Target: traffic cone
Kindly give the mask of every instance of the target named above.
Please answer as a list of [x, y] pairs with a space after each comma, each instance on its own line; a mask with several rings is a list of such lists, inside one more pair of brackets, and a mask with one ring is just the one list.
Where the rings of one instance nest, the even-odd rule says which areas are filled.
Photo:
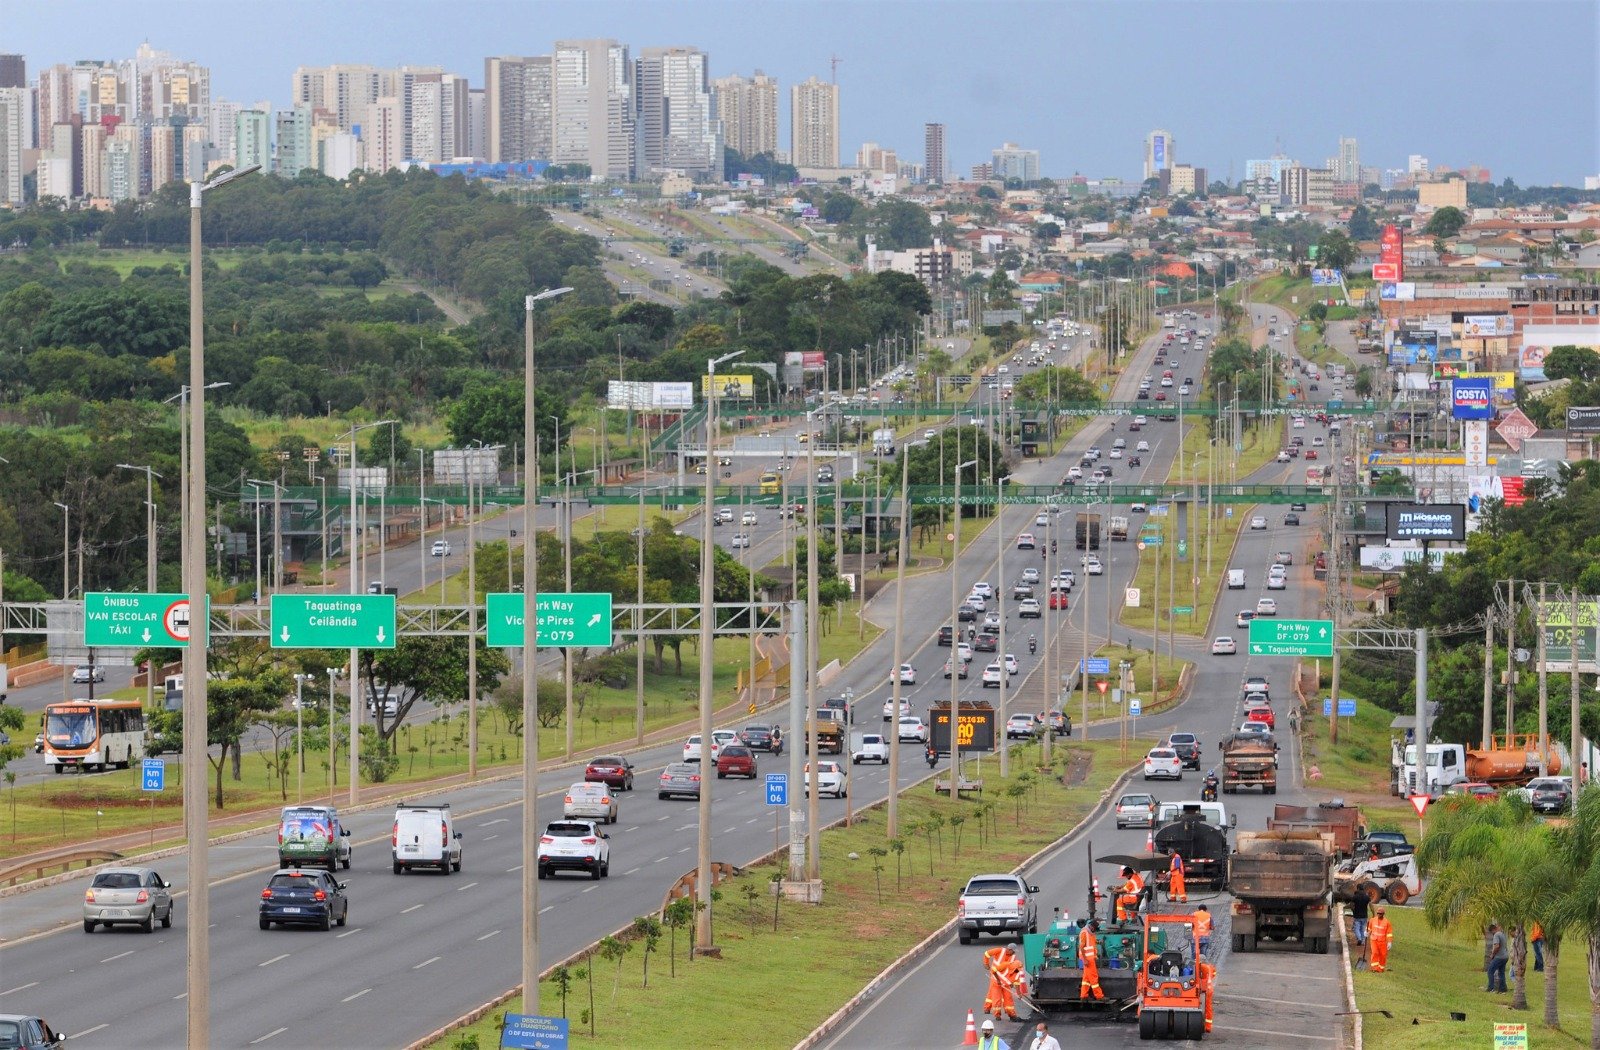
[[966, 1021], [964, 1039], [961, 1045], [966, 1046], [975, 1046], [979, 1045], [977, 1032], [974, 1015], [973, 1011], [969, 1008]]
[[1149, 854], [1154, 854], [1153, 834], [1153, 830], [1152, 832], [1147, 832], [1146, 853]]

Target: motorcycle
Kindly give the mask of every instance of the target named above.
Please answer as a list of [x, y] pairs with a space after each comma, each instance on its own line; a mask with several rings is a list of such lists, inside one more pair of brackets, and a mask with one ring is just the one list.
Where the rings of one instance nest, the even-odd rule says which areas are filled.
[[1218, 778], [1214, 772], [1208, 772], [1205, 778], [1201, 794], [1202, 801], [1213, 802], [1217, 800], [1218, 790]]
[[1141, 457], [1137, 456], [1134, 456], [1129, 459], [1130, 466], [1140, 466], [1142, 463]]
[[1029, 648], [1030, 654], [1036, 654], [1037, 648], [1037, 641], [1035, 637], [1030, 636], [1029, 643]]
[[936, 767], [938, 760], [938, 753], [934, 747], [930, 744], [925, 751], [925, 758], [930, 768]]

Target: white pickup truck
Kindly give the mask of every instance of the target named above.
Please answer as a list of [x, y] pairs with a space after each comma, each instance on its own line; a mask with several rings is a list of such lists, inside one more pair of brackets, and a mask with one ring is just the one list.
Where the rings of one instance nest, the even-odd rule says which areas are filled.
[[1040, 890], [1019, 876], [1007, 874], [985, 874], [971, 877], [958, 900], [958, 936], [961, 944], [970, 944], [979, 933], [1014, 934], [1020, 944], [1024, 934], [1037, 932], [1037, 912], [1036, 895]]

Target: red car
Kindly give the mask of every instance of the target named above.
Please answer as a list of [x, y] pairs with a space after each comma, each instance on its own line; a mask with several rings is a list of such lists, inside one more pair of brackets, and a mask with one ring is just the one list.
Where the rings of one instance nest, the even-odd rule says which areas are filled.
[[1062, 591], [1052, 591], [1049, 597], [1049, 608], [1053, 610], [1059, 609], [1062, 610], [1068, 609], [1068, 596], [1066, 592]]
[[1481, 802], [1494, 802], [1498, 797], [1498, 793], [1492, 785], [1482, 782], [1465, 782], [1452, 785], [1446, 790], [1446, 795], [1465, 795]]
[[1275, 728], [1275, 715], [1270, 707], [1254, 707], [1246, 710], [1244, 716], [1244, 720], [1253, 720], [1266, 723], [1271, 728]]
[[754, 779], [757, 775], [757, 767], [754, 753], [749, 746], [738, 744], [727, 744], [720, 749], [716, 762], [717, 777], [722, 779], [732, 775]]
[[624, 756], [601, 756], [594, 759], [586, 766], [584, 777], [585, 782], [602, 783], [623, 791], [633, 790], [634, 771], [630, 762]]
[[1320, 458], [1316, 449], [1307, 449], [1304, 456], [1307, 461], [1312, 461]]

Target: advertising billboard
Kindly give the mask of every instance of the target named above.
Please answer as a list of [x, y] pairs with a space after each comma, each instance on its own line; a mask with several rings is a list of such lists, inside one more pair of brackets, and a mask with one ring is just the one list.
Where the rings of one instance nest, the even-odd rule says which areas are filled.
[[785, 367], [802, 369], [805, 373], [819, 373], [826, 370], [826, 356], [824, 351], [790, 351], [785, 354]]
[[1382, 301], [1415, 301], [1415, 284], [1411, 282], [1401, 282], [1397, 280], [1398, 268], [1382, 263], [1374, 265], [1374, 279], [1381, 282], [1379, 296]]
[[1392, 540], [1449, 541], [1462, 542], [1465, 538], [1465, 504], [1413, 504], [1391, 503], [1386, 505], [1386, 536]]
[[1578, 407], [1574, 406], [1567, 409], [1566, 423], [1568, 432], [1580, 432], [1591, 433], [1600, 432], [1600, 407]]
[[1509, 315], [1467, 315], [1463, 317], [1461, 334], [1465, 337], [1509, 336], [1515, 333], [1514, 319]]
[[608, 381], [607, 407], [611, 409], [660, 410], [686, 410], [693, 407], [693, 384], [685, 382], [652, 382]]
[[[1393, 280], [1398, 281], [1403, 280], [1404, 250], [1403, 233], [1397, 225], [1391, 224], [1385, 226], [1381, 234], [1379, 264], [1393, 269]], [[1376, 268], [1373, 277], [1378, 278]]]
[[1422, 563], [1426, 559], [1430, 569], [1437, 570], [1442, 567], [1445, 556], [1453, 551], [1442, 549], [1431, 549], [1425, 552], [1420, 548], [1399, 548], [1371, 546], [1362, 546], [1360, 550], [1360, 564], [1363, 569], [1385, 573], [1400, 573], [1407, 564]]
[[1514, 404], [1516, 400], [1516, 373], [1507, 371], [1473, 373], [1479, 377], [1487, 377], [1491, 379], [1494, 401], [1497, 407], [1506, 407]]
[[[717, 399], [751, 399], [754, 395], [754, 380], [752, 374], [715, 375], [716, 395]], [[711, 399], [711, 376], [701, 376], [700, 383], [702, 398]]]
[[1470, 469], [1485, 469], [1488, 464], [1488, 419], [1466, 420], [1463, 426], [1463, 446], [1465, 466]]
[[1522, 348], [1519, 358], [1519, 371], [1522, 378], [1529, 381], [1543, 381], [1546, 377], [1544, 371], [1544, 360], [1550, 349], [1564, 345], [1582, 346], [1600, 350], [1600, 326], [1574, 325], [1526, 325], [1522, 332]]
[[1311, 282], [1313, 286], [1339, 286], [1342, 282], [1342, 271], [1336, 269], [1318, 268], [1311, 270]]
[[1163, 169], [1167, 166], [1167, 141], [1165, 135], [1153, 135], [1152, 140], [1152, 155], [1153, 167], [1158, 170]]
[[1475, 369], [1472, 363], [1461, 361], [1448, 361], [1435, 364], [1433, 371], [1433, 381], [1449, 380], [1473, 374]]
[[1414, 365], [1420, 363], [1431, 363], [1438, 359], [1438, 333], [1430, 330], [1412, 329], [1404, 329], [1397, 333], [1389, 354], [1389, 364]]
[[1452, 395], [1452, 417], [1456, 419], [1473, 420], [1486, 420], [1494, 417], [1492, 380], [1487, 377], [1457, 377], [1451, 381]]

